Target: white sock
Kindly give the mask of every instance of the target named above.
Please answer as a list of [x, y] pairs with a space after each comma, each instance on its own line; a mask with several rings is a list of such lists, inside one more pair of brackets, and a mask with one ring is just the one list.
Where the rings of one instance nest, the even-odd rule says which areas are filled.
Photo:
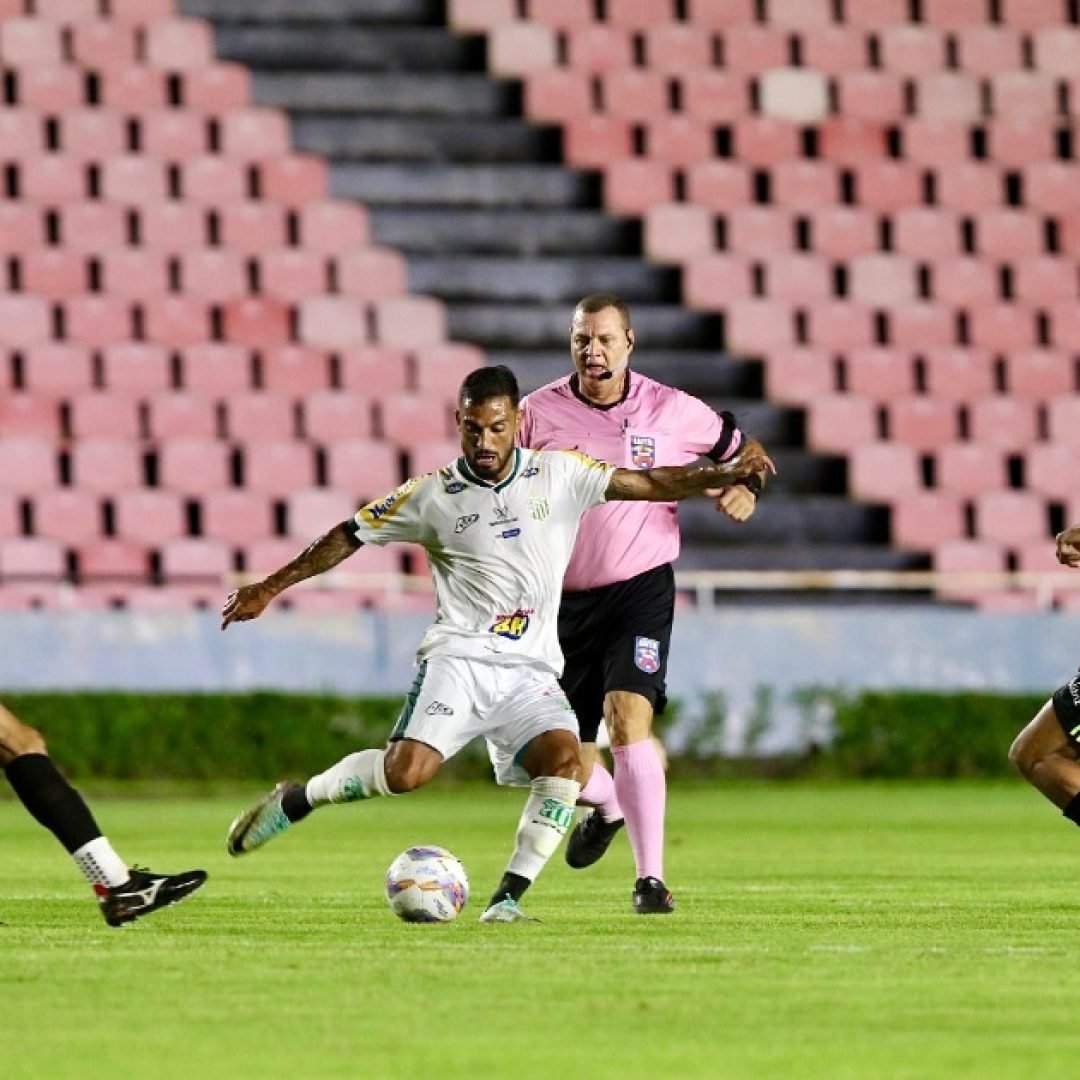
[[393, 794], [388, 787], [384, 768], [385, 750], [369, 749], [349, 755], [324, 772], [311, 778], [306, 785], [306, 796], [311, 806], [316, 807], [332, 803], [340, 803], [362, 800], [378, 796], [388, 796]]
[[515, 850], [506, 870], [534, 881], [557, 848], [573, 821], [574, 810], [581, 784], [565, 778], [548, 776], [533, 779], [530, 794], [520, 820], [515, 840]]
[[101, 836], [87, 843], [72, 853], [72, 858], [90, 884], [112, 887], [124, 884], [131, 876], [129, 868], [115, 851], [106, 837]]

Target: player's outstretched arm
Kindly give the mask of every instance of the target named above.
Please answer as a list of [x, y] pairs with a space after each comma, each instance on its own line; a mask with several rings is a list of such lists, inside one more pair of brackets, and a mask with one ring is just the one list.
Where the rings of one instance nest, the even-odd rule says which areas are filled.
[[617, 468], [612, 475], [606, 493], [607, 500], [678, 501], [691, 496], [715, 493], [717, 489], [739, 484], [750, 476], [775, 474], [775, 467], [762, 446], [754, 440], [749, 440], [738, 455], [729, 461], [704, 465], [665, 467], [644, 471]]
[[1056, 536], [1056, 553], [1058, 561], [1069, 567], [1080, 567], [1080, 523], [1069, 527]]
[[351, 555], [363, 544], [354, 537], [348, 522], [343, 522], [320, 537], [290, 562], [261, 581], [242, 586], [228, 595], [222, 614], [222, 630], [233, 622], [250, 620], [258, 617], [278, 594], [294, 584], [332, 569]]

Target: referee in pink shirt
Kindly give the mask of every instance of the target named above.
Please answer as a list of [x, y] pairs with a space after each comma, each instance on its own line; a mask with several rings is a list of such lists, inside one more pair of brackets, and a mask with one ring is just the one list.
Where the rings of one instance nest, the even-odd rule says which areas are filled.
[[[639, 914], [671, 913], [676, 902], [664, 882], [663, 856], [666, 791], [665, 769], [652, 735], [653, 715], [665, 709], [665, 677], [675, 601], [673, 562], [679, 553], [680, 537], [675, 503], [609, 502], [586, 513], [565, 578], [558, 630], [566, 664], [561, 683], [578, 717], [586, 782], [578, 801], [595, 808], [573, 829], [565, 855], [570, 866], [581, 869], [599, 860], [625, 823], [637, 865], [632, 905]], [[574, 371], [524, 397], [519, 442], [533, 449], [578, 449], [615, 466], [640, 469], [689, 464], [704, 456], [721, 463], [736, 455], [746, 439], [729, 413], [718, 414], [695, 397], [631, 371], [629, 361], [635, 342], [627, 305], [614, 294], [600, 293], [584, 297], [575, 308], [569, 334]], [[766, 476], [764, 472], [745, 486], [726, 488], [717, 500], [717, 507], [738, 522], [751, 517]], [[613, 776], [597, 758], [596, 742], [601, 716], [608, 729], [614, 762]]]

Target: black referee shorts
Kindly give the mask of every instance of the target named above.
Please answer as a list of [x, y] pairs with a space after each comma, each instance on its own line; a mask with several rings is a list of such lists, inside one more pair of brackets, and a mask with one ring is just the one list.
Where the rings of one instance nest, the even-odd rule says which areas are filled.
[[559, 615], [558, 636], [566, 660], [561, 684], [578, 718], [581, 742], [595, 742], [603, 716], [603, 703], [606, 692], [617, 690], [635, 692], [649, 699], [656, 713], [662, 713], [666, 704], [665, 680], [675, 601], [674, 573], [671, 564], [664, 564], [624, 581], [593, 589], [564, 593]]

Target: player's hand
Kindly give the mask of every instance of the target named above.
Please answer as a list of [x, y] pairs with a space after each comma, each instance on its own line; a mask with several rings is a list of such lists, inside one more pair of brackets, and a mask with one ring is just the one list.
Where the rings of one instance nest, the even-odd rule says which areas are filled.
[[262, 582], [242, 586], [229, 594], [222, 611], [222, 630], [226, 629], [232, 622], [247, 621], [256, 618], [263, 612], [275, 595], [273, 591]]
[[715, 498], [715, 509], [733, 520], [739, 522], [746, 521], [753, 513], [756, 507], [757, 500], [755, 495], [747, 488], [741, 485], [719, 489], [706, 493]]
[[1058, 561], [1067, 566], [1072, 567], [1080, 567], [1080, 525], [1074, 525], [1059, 533], [1056, 538], [1056, 554]]

